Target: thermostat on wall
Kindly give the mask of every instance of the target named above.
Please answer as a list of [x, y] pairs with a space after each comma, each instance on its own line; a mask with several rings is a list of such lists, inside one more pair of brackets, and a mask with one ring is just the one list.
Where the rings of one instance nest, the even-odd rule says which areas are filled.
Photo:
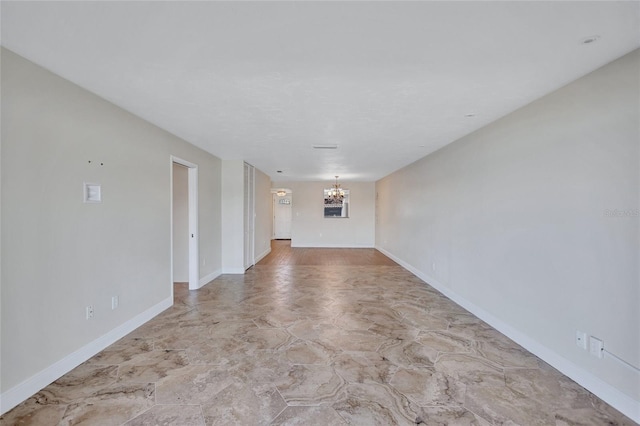
[[84, 203], [101, 203], [101, 185], [93, 183], [84, 183]]

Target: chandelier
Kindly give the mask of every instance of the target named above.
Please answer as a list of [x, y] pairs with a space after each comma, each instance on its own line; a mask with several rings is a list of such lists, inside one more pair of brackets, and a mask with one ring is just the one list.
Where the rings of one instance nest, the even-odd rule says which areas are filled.
[[342, 204], [345, 195], [344, 190], [343, 190], [338, 182], [338, 177], [340, 176], [335, 176], [336, 180], [334, 185], [333, 183], [331, 190], [329, 192], [329, 198], [332, 204]]

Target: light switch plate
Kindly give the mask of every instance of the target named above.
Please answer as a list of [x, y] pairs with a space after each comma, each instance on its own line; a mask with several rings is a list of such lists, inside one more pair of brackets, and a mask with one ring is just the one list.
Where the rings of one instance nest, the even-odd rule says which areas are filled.
[[84, 183], [84, 203], [102, 203], [101, 194], [101, 185], [94, 183]]

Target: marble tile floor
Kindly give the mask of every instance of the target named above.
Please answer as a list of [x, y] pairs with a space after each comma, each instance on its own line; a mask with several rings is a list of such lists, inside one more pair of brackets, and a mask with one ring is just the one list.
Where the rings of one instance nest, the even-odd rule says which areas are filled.
[[223, 275], [198, 291], [189, 292], [186, 286], [176, 286], [174, 306], [25, 401], [0, 418], [1, 425], [372, 425], [634, 425], [631, 420], [455, 304], [400, 266], [256, 266], [243, 275]]

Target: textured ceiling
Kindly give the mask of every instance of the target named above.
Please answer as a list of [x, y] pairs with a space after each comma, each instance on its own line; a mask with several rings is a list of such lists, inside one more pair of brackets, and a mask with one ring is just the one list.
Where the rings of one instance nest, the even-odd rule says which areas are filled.
[[[273, 180], [330, 180], [337, 174], [344, 180], [376, 180], [621, 56], [640, 46], [640, 2], [615, 2], [498, 2], [4, 2], [0, 5], [2, 45], [90, 91], [224, 159], [243, 159], [271, 176]], [[313, 150], [313, 144], [338, 144], [338, 150]], [[582, 44], [583, 38], [600, 35], [596, 43]]]

